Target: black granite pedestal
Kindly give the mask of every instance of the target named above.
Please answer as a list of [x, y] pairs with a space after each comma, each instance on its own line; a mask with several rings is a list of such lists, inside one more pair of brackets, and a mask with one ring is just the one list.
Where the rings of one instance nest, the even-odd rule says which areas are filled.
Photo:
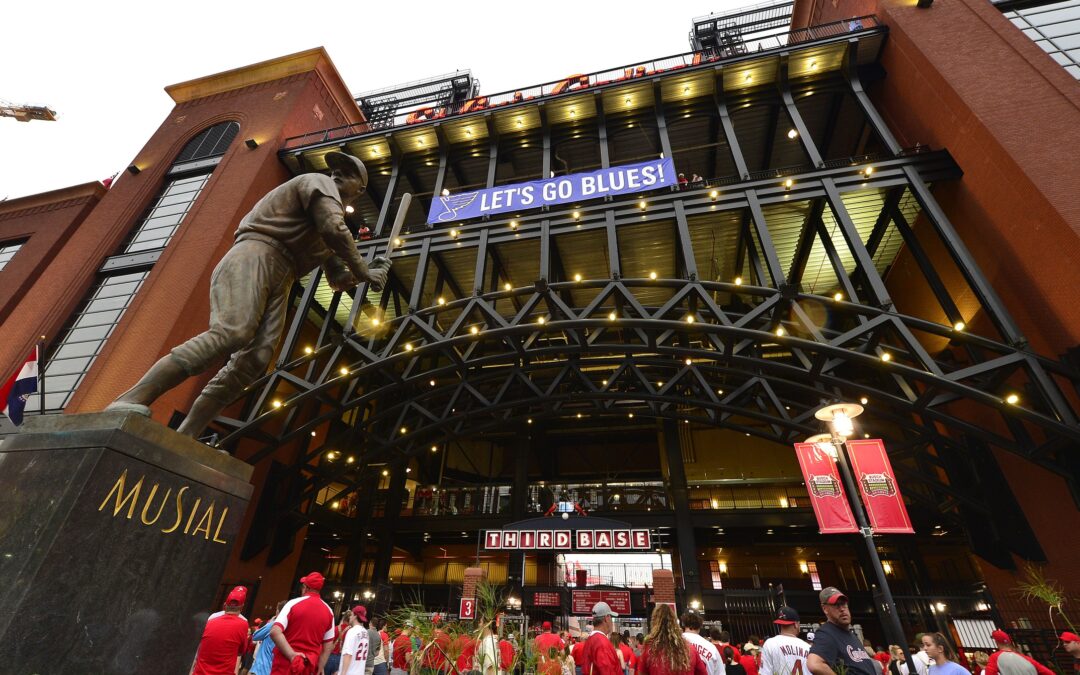
[[29, 420], [23, 431], [0, 444], [0, 675], [188, 673], [205, 621], [252, 492], [250, 466], [136, 414], [116, 412], [43, 417]]

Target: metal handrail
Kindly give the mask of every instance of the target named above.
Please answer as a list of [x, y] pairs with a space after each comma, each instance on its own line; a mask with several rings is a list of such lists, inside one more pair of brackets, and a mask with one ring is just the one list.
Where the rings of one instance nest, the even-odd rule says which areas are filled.
[[[876, 15], [871, 14], [794, 30], [783, 34], [750, 41], [750, 47], [757, 46], [756, 52], [739, 53], [726, 49], [721, 50], [711, 49], [683, 53], [586, 74], [579, 74], [533, 86], [473, 98], [449, 108], [431, 108], [404, 112], [395, 117], [393, 125], [381, 127], [376, 131], [382, 132], [411, 125], [520, 103], [578, 92], [585, 89], [648, 77], [665, 72], [705, 65], [736, 57], [754, 56], [791, 47], [796, 44], [876, 29], [882, 25]], [[347, 125], [287, 138], [282, 149], [287, 150], [368, 133], [377, 130], [366, 122]]]

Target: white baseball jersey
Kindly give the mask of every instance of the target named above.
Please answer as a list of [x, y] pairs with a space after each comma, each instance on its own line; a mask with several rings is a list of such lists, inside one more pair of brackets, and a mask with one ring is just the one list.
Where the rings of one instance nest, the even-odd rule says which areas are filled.
[[706, 667], [708, 675], [725, 675], [725, 667], [716, 646], [709, 641], [698, 634], [687, 631], [683, 633], [683, 636], [696, 651]]
[[350, 628], [346, 634], [342, 647], [342, 655], [348, 654], [353, 657], [349, 670], [342, 675], [364, 675], [369, 652], [369, 638], [367, 630], [361, 624]]
[[766, 640], [762, 646], [759, 670], [759, 675], [809, 675], [809, 669], [805, 663], [810, 649], [810, 645], [798, 637], [783, 635], [777, 635]]

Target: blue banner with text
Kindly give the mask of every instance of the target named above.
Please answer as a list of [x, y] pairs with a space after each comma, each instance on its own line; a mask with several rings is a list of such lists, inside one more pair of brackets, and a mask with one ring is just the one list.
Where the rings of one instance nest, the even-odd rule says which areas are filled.
[[445, 223], [549, 205], [555, 205], [613, 195], [619, 195], [677, 185], [677, 178], [672, 159], [658, 159], [652, 161], [603, 169], [594, 171], [443, 196], [434, 199], [427, 220], [428, 224]]

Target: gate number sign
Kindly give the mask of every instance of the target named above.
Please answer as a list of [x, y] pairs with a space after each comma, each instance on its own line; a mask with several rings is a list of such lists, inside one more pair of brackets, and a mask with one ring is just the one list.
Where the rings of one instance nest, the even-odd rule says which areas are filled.
[[475, 619], [476, 611], [476, 603], [474, 598], [460, 598], [459, 617], [460, 620], [471, 620]]

